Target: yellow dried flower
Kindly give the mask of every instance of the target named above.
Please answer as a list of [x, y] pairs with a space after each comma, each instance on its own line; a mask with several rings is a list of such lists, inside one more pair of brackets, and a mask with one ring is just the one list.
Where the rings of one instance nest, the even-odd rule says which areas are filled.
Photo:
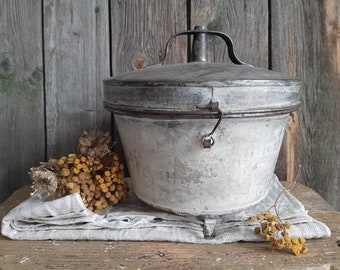
[[272, 215], [268, 220], [270, 222], [277, 222], [279, 220], [277, 216], [276, 215]]
[[66, 168], [62, 168], [61, 173], [62, 176], [66, 177], [70, 175], [70, 170]]
[[270, 236], [268, 234], [264, 234], [263, 237], [263, 238], [265, 241], [269, 241], [270, 240]]
[[58, 160], [58, 164], [60, 165], [64, 165], [65, 164], [65, 160], [61, 158], [61, 159]]
[[299, 237], [299, 241], [301, 244], [305, 242], [306, 241], [304, 237]]
[[295, 238], [294, 238], [291, 240], [294, 245], [295, 245], [299, 244], [299, 240]]
[[260, 234], [261, 232], [261, 228], [260, 227], [256, 227], [255, 230], [255, 234]]
[[280, 238], [279, 240], [278, 238], [278, 243], [284, 245], [285, 243], [285, 242], [284, 238]]
[[297, 246], [293, 246], [292, 248], [292, 252], [297, 256], [300, 255], [300, 251]]
[[76, 165], [80, 163], [80, 159], [76, 158], [74, 160], [74, 164]]
[[278, 231], [279, 229], [279, 231], [283, 229], [283, 225], [281, 224], [276, 224], [275, 226]]
[[299, 251], [301, 251], [303, 247], [301, 244], [298, 244], [296, 245]]
[[67, 159], [67, 163], [72, 164], [74, 162], [74, 158], [72, 157], [68, 157]]
[[292, 240], [286, 240], [285, 242], [285, 246], [290, 249], [294, 246], [293, 245], [291, 241]]
[[249, 217], [248, 220], [248, 222], [255, 222], [255, 217]]
[[273, 234], [274, 233], [278, 230], [277, 229], [275, 226], [276, 225], [272, 226], [271, 225], [270, 230]]
[[308, 248], [307, 247], [303, 247], [301, 252], [303, 253], [307, 253], [308, 252]]
[[98, 183], [102, 184], [103, 182], [104, 184], [104, 179], [103, 178], [99, 178], [98, 181]]
[[276, 237], [272, 236], [271, 235], [270, 240], [274, 245], [277, 241]]
[[78, 168], [74, 167], [73, 170], [74, 175], [75, 174], [79, 174], [80, 170]]
[[288, 233], [287, 233], [283, 235], [285, 241], [291, 241], [291, 239]]
[[265, 218], [270, 218], [272, 215], [270, 211], [265, 211], [263, 214]]
[[284, 248], [284, 245], [281, 244], [276, 242], [273, 246], [275, 247], [273, 248], [280, 250]]
[[286, 220], [283, 224], [286, 229], [289, 229], [291, 226], [289, 222], [287, 221]]
[[258, 214], [257, 216], [257, 220], [262, 221], [264, 220], [264, 216], [262, 214]]

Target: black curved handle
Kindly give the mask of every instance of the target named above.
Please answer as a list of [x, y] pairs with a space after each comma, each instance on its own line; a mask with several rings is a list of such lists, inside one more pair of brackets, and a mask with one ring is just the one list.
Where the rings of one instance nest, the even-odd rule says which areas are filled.
[[234, 52], [234, 46], [232, 41], [230, 37], [224, 33], [223, 32], [206, 30], [202, 29], [203, 30], [189, 30], [178, 33], [175, 34], [170, 37], [166, 44], [163, 57], [161, 58], [160, 62], [161, 66], [167, 58], [169, 46], [172, 40], [178, 36], [185, 35], [204, 34], [208, 34], [218, 36], [224, 40], [227, 46], [228, 50], [228, 55], [231, 61], [235, 64], [253, 66], [242, 61], [238, 58]]

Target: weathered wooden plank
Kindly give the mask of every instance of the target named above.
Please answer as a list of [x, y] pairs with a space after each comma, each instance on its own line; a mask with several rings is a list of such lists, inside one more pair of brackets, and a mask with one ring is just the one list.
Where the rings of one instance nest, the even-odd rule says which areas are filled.
[[339, 169], [340, 161], [340, 121], [339, 117], [340, 109], [339, 103], [340, 97], [340, 42], [339, 38], [340, 20], [339, 16], [340, 10], [340, 1], [332, 1], [272, 0], [271, 5], [272, 37], [272, 69], [301, 77], [304, 84], [301, 94], [300, 125], [300, 134], [297, 144], [297, 163], [302, 165], [300, 181], [315, 189], [327, 199], [336, 209], [340, 209], [340, 199], [338, 195], [340, 190], [340, 173]]
[[22, 185], [29, 183], [29, 179], [27, 173], [30, 167], [44, 159], [44, 118], [42, 45], [41, 16], [41, 1], [29, 0], [22, 1], [18, 0], [11, 1], [0, 0], [0, 124], [0, 203], [15, 190]]
[[[201, 0], [191, 1], [191, 29], [196, 25], [206, 25], [209, 30], [222, 31], [229, 35], [232, 39], [234, 43], [236, 53], [242, 61], [246, 62], [255, 66], [264, 68], [268, 68], [268, 28], [269, 18], [267, 1], [259, 0], [250, 1], [244, 0], [213, 0], [211, 1]], [[228, 62], [228, 57], [224, 41], [218, 38], [211, 38], [209, 46], [210, 55], [210, 61], [223, 62]]]
[[[186, 3], [182, 0], [167, 1], [151, 0], [137, 0], [115, 1], [111, 0], [112, 50], [112, 65], [113, 75], [115, 75], [131, 71], [150, 65], [158, 64], [166, 43], [172, 34], [181, 31], [186, 30]], [[172, 44], [169, 49], [169, 56], [166, 63], [181, 63], [186, 62], [186, 38], [178, 38]]]
[[75, 0], [60, 1], [54, 0], [43, 1], [44, 7], [44, 25], [46, 76], [46, 111], [47, 133], [47, 148], [48, 158], [57, 157], [76, 151], [78, 137], [84, 129], [90, 129], [99, 128], [108, 131], [110, 124], [110, 114], [103, 109], [103, 93], [102, 80], [110, 76], [109, 27], [109, 1]]

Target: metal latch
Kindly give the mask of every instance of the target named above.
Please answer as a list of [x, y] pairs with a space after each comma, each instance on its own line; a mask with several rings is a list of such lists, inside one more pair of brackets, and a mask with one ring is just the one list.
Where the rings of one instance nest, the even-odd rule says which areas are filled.
[[219, 103], [220, 102], [210, 102], [210, 107], [211, 111], [217, 111], [219, 114], [219, 118], [217, 122], [211, 132], [206, 135], [203, 136], [201, 140], [201, 142], [203, 146], [203, 148], [210, 148], [214, 145], [215, 141], [212, 135], [213, 135], [220, 124], [222, 120], [223, 116], [223, 113], [220, 108]]

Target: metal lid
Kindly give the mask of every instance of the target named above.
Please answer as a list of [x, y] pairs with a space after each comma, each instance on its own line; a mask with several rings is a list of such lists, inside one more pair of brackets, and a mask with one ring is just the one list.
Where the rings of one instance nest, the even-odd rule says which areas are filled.
[[276, 72], [269, 70], [257, 68], [247, 65], [236, 65], [219, 63], [201, 62], [191, 62], [186, 64], [160, 65], [151, 66], [144, 69], [124, 74], [110, 79], [104, 80], [105, 87], [120, 86], [153, 87], [168, 86], [177, 86], [181, 87], [189, 86], [193, 87], [212, 86], [218, 87], [225, 86], [244, 86], [283, 85], [299, 84], [299, 80], [282, 73]]
[[[223, 33], [201, 29], [197, 29], [176, 34], [170, 38], [166, 46], [164, 57], [166, 57], [168, 45], [174, 37], [184, 34], [194, 34], [193, 57], [194, 62], [186, 64], [158, 65], [104, 80], [104, 107], [115, 113], [133, 114], [143, 116], [147, 114], [155, 116], [168, 115], [175, 115], [179, 117], [216, 117], [221, 111], [224, 117], [249, 117], [267, 114], [282, 114], [296, 110], [299, 105], [299, 91], [301, 84], [299, 80], [284, 74], [251, 66], [239, 60], [234, 53], [232, 42], [228, 36]], [[206, 34], [215, 34], [223, 38], [228, 46], [228, 53], [230, 58], [235, 64], [212, 63], [206, 62], [206, 52], [204, 48]]]

